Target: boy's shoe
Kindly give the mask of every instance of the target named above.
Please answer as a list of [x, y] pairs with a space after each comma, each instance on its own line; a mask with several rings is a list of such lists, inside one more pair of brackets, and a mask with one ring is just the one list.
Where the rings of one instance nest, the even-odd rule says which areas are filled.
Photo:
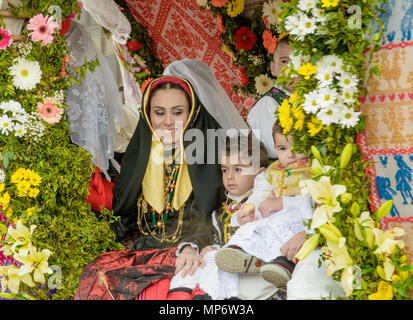
[[263, 265], [260, 269], [260, 273], [264, 280], [265, 280], [271, 283], [278, 288], [282, 288], [286, 287], [287, 282], [291, 279], [291, 276], [292, 272], [287, 268], [282, 265], [275, 262], [271, 262]]
[[239, 247], [235, 246], [230, 246], [219, 249], [215, 255], [215, 260], [216, 264], [221, 270], [232, 273], [260, 273], [260, 268], [265, 262], [256, 257], [245, 252]]

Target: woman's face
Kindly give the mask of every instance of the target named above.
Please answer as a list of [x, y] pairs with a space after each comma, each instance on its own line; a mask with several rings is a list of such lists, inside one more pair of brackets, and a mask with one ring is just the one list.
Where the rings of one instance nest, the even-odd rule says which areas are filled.
[[172, 145], [178, 142], [179, 138], [188, 119], [189, 115], [189, 102], [185, 93], [179, 89], [159, 89], [154, 92], [150, 101], [150, 108], [149, 117], [154, 130], [164, 145]]

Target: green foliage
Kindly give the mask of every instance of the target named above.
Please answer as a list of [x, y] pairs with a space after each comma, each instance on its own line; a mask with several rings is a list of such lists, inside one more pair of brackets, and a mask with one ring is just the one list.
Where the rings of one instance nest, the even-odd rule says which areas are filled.
[[[72, 299], [77, 289], [80, 274], [84, 266], [100, 254], [107, 251], [123, 249], [122, 245], [115, 241], [115, 236], [109, 225], [115, 220], [113, 213], [106, 210], [97, 216], [86, 201], [88, 194], [88, 187], [92, 171], [91, 156], [88, 152], [72, 143], [70, 139], [69, 122], [66, 113], [60, 122], [53, 124], [44, 123], [46, 129], [39, 140], [29, 134], [19, 138], [12, 134], [6, 135], [0, 134], [0, 158], [5, 176], [5, 191], [10, 195], [10, 206], [13, 210], [9, 220], [21, 219], [26, 226], [37, 225], [32, 240], [37, 250], [48, 249], [53, 252], [48, 261], [49, 266], [54, 265], [59, 267], [62, 273], [61, 287], [51, 296], [47, 285], [31, 288], [21, 282], [18, 298], [47, 299]], [[14, 42], [12, 46], [0, 51], [0, 103], [12, 100], [19, 102], [28, 113], [36, 111], [37, 102], [42, 102], [45, 97], [52, 97], [69, 89], [73, 83], [81, 83], [87, 72], [92, 72], [99, 63], [97, 59], [87, 62], [72, 73], [64, 68], [68, 58], [67, 44], [57, 31], [53, 34], [54, 42], [42, 47], [39, 42], [32, 42], [28, 34], [29, 30], [22, 31], [23, 40]], [[22, 56], [22, 51], [18, 48], [24, 43], [32, 46], [29, 55], [23, 55], [27, 60], [39, 62], [42, 73], [42, 79], [33, 90], [27, 91], [14, 87], [9, 70], [16, 58]], [[39, 175], [42, 180], [39, 186], [40, 192], [36, 197], [19, 197], [16, 185], [10, 181], [11, 177], [19, 168], [30, 169]], [[12, 10], [16, 13], [32, 16], [39, 13], [48, 14], [50, 1], [23, 1], [23, 6]], [[53, 2], [62, 8], [62, 17], [67, 16], [78, 9], [78, 1], [59, 1]], [[35, 212], [29, 215], [27, 209], [35, 207]], [[52, 275], [46, 275], [46, 284]], [[67, 108], [63, 99], [62, 108]], [[6, 232], [2, 226], [1, 233]]]

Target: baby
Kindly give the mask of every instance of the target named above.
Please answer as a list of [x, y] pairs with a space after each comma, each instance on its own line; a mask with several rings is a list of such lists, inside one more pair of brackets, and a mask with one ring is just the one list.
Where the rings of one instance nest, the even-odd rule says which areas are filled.
[[277, 119], [273, 127], [273, 135], [274, 143], [278, 156], [278, 160], [274, 162], [263, 172], [256, 176], [252, 193], [241, 209], [231, 216], [231, 226], [240, 226], [226, 244], [215, 255], [215, 263], [221, 270], [232, 273], [260, 273], [263, 278], [279, 288], [285, 287], [290, 278], [295, 265], [281, 254], [280, 249], [282, 245], [296, 234], [307, 229], [303, 223], [312, 217], [313, 207], [310, 198], [302, 198], [298, 187], [300, 180], [310, 178], [310, 170], [308, 158], [303, 154], [296, 154], [291, 151], [293, 144], [291, 135], [287, 137], [282, 133], [282, 129]]

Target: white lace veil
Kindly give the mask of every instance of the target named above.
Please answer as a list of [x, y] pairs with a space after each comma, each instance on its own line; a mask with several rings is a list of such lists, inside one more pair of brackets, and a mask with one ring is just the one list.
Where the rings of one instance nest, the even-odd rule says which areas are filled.
[[125, 45], [129, 36], [131, 31], [131, 27], [130, 23], [120, 10], [118, 5], [112, 0], [80, 0], [86, 10], [93, 16], [97, 23], [109, 30], [113, 33], [112, 38], [116, 41]]
[[242, 118], [238, 111], [212, 72], [209, 66], [200, 60], [188, 59], [185, 59], [173, 62], [167, 66], [163, 73], [165, 75], [169, 75], [178, 76], [187, 79], [192, 85], [199, 99], [207, 110], [216, 120], [224, 130], [235, 129], [238, 131], [242, 129], [248, 130], [248, 126]]
[[109, 65], [101, 52], [97, 50], [93, 42], [82, 25], [72, 21], [71, 26], [65, 37], [67, 42], [70, 53], [70, 60], [68, 68], [73, 72], [74, 68], [82, 66], [85, 62], [85, 59], [89, 61], [97, 57], [100, 65], [96, 67], [94, 72], [87, 71], [86, 76], [81, 85], [73, 84], [71, 88], [67, 91], [67, 113], [71, 122], [70, 129], [72, 142], [88, 151], [92, 156], [92, 162], [104, 172], [107, 179], [110, 179], [107, 173], [109, 165], [109, 160], [113, 158], [114, 154], [113, 147], [113, 141], [115, 134], [115, 122], [124, 126], [125, 122], [122, 109], [122, 99], [115, 79]]

